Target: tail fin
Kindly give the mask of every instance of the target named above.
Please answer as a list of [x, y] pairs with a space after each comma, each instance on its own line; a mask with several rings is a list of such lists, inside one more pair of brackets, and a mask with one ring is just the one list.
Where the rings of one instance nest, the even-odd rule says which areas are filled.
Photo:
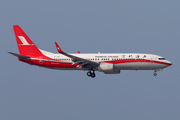
[[13, 25], [13, 27], [17, 43], [20, 55], [25, 55], [27, 56], [36, 55], [34, 56], [38, 55], [42, 55], [41, 51], [36, 47], [36, 46], [30, 39], [26, 34], [20, 27], [19, 25]]

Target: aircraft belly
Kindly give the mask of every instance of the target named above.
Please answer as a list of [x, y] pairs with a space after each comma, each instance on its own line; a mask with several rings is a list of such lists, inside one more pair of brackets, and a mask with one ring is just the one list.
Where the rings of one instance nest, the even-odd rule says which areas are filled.
[[166, 66], [166, 65], [154, 63], [140, 62], [135, 62], [131, 63], [127, 63], [115, 64], [115, 69], [124, 70], [149, 70], [162, 69], [168, 66]]

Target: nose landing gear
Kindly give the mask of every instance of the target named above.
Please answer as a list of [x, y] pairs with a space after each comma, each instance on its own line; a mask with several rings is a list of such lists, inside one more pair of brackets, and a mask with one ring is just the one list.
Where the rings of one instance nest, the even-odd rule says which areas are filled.
[[153, 75], [156, 76], [157, 76], [157, 73], [155, 71]]
[[157, 76], [157, 72], [156, 74], [157, 71], [162, 71], [164, 69], [157, 69], [155, 70], [153, 75], [156, 76]]
[[88, 73], [87, 71], [87, 76], [94, 78], [96, 76], [94, 72], [93, 70], [93, 72], [89, 71]]

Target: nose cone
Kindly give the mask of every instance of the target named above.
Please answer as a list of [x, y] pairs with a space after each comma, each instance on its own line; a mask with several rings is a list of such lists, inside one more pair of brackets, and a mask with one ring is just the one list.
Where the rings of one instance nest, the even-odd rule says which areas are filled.
[[167, 60], [166, 59], [162, 65], [163, 68], [166, 68], [172, 65], [173, 64], [169, 61]]
[[167, 65], [171, 66], [172, 64], [173, 63], [167, 60], [166, 64], [167, 62]]

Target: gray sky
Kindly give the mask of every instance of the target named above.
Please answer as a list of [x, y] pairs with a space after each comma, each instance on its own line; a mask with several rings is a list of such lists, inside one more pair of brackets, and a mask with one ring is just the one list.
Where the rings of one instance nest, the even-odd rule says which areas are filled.
[[[1, 41], [0, 48], [1, 57], [0, 94], [0, 120], [7, 120], [73, 120], [117, 120], [121, 119], [126, 120], [168, 120], [172, 119], [176, 120], [180, 119], [180, 103], [180, 78], [179, 63], [180, 59], [179, 55], [180, 25], [180, 0], [153, 0], [149, 1], [141, 0], [115, 0], [111, 1], [105, 0], [89, 0], [91, 1], [79, 0], [74, 1], [68, 0], [38, 0], [34, 1], [26, 0], [0, 0], [0, 19], [1, 23], [0, 32], [0, 37]], [[86, 76], [86, 72], [82, 71], [62, 71], [47, 69], [29, 65], [18, 61], [17, 58], [7, 53], [8, 51], [18, 53], [18, 50], [12, 26], [16, 24], [20, 25], [27, 34], [37, 46], [41, 49], [56, 53], [57, 51], [54, 42], [58, 42], [63, 50], [70, 53], [77, 53], [78, 50], [82, 53], [96, 53], [99, 51], [102, 53], [148, 53], [160, 55], [171, 61], [174, 65], [159, 72], [157, 77], [153, 77], [153, 71], [123, 71], [118, 75], [106, 75], [97, 71], [95, 80]]]

